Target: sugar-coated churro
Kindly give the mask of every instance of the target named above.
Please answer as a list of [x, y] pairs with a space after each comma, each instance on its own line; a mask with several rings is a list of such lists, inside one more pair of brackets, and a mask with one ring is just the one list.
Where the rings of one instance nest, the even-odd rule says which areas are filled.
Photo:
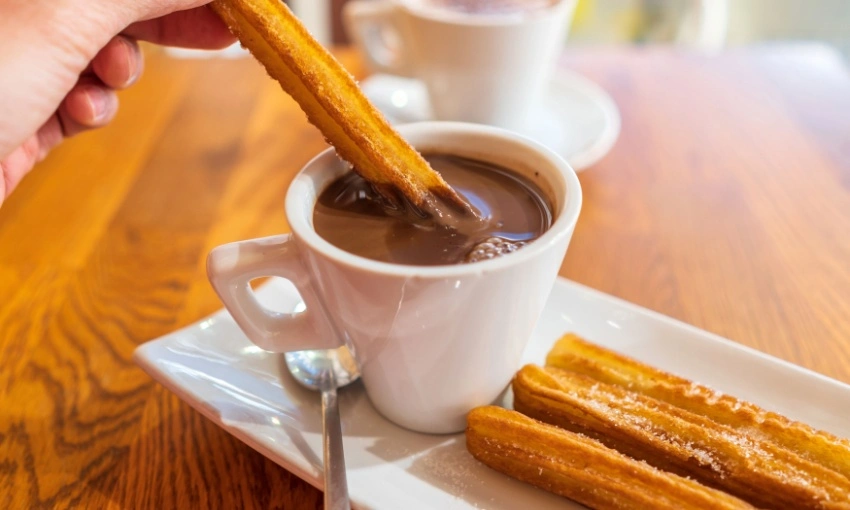
[[280, 84], [284, 90], [297, 101], [311, 122], [319, 128], [329, 143], [334, 146], [340, 157], [350, 163], [357, 172], [387, 198], [398, 203], [404, 198], [422, 211], [438, 217], [438, 221], [452, 215], [443, 205], [462, 215], [477, 214], [392, 127], [361, 91], [353, 78], [331, 54], [313, 38], [282, 0], [215, 0], [210, 4], [241, 42]]
[[526, 415], [563, 428], [584, 433], [621, 452], [659, 468], [689, 477], [727, 492], [761, 508], [830, 509], [850, 509], [850, 482], [844, 476], [774, 444], [661, 401], [563, 369], [528, 365], [519, 371], [513, 382], [515, 408]]
[[637, 461], [605, 446], [595, 440], [535, 420], [516, 412], [493, 406], [486, 406], [470, 411], [466, 433], [467, 447], [474, 457], [494, 469], [515, 478], [597, 509], [639, 510], [652, 509], [702, 510], [707, 508], [722, 509], [750, 509], [750, 505], [739, 499], [680, 476], [656, 469], [643, 462]]
[[776, 413], [767, 411], [758, 406], [700, 384], [681, 378], [586, 341], [571, 332], [563, 336], [554, 346], [546, 358], [546, 364], [586, 375], [598, 381], [619, 386], [652, 398], [660, 400], [738, 430], [745, 430], [752, 436], [769, 441], [788, 449], [811, 461], [838, 472], [850, 479], [850, 441], [813, 428], [806, 424], [794, 421]]

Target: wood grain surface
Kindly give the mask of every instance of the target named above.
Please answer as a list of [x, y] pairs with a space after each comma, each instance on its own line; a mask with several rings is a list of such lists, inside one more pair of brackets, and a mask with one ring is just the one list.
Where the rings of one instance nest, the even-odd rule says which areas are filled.
[[[325, 146], [320, 134], [308, 125], [297, 106], [250, 60], [175, 60], [150, 50], [147, 72], [139, 84], [121, 95], [122, 111], [110, 128], [82, 135], [57, 150], [28, 177], [0, 210], [0, 498], [6, 508], [320, 508], [320, 493], [225, 433], [152, 381], [130, 359], [135, 346], [194, 321], [221, 307], [205, 279], [203, 264], [208, 249], [224, 242], [288, 231], [281, 207], [284, 193], [295, 172]], [[622, 111], [622, 134], [610, 155], [580, 176], [586, 203], [560, 274], [848, 383], [850, 379], [850, 75], [837, 54], [822, 46], [770, 46], [707, 57], [660, 48], [571, 51], [560, 64], [583, 73], [609, 91]], [[343, 49], [338, 55], [355, 74], [364, 76], [356, 55]]]

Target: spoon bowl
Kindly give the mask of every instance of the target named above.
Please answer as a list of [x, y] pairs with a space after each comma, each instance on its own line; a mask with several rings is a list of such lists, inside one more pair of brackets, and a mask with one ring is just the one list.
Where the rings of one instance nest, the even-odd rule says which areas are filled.
[[357, 380], [361, 375], [356, 361], [345, 346], [336, 349], [320, 350], [308, 350], [285, 353], [285, 362], [290, 372], [298, 383], [309, 390], [322, 391], [323, 385], [328, 383], [328, 374], [332, 374], [335, 387], [339, 388], [347, 385]]

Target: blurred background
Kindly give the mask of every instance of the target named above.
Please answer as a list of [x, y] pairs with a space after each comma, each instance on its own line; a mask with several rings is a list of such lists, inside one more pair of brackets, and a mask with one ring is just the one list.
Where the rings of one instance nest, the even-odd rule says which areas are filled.
[[[707, 52], [748, 45], [793, 41], [821, 42], [834, 47], [846, 61], [850, 58], [850, 0], [578, 0], [567, 44], [571, 46], [608, 45], [672, 44]], [[341, 21], [341, 13], [346, 0], [285, 0], [319, 40], [326, 45], [347, 44], [348, 38]], [[217, 53], [221, 56], [240, 56], [245, 53], [237, 46]], [[180, 50], [168, 50], [176, 56], [201, 56], [199, 52]]]
[[[850, 0], [578, 0], [567, 42], [567, 46], [671, 44], [709, 53], [742, 46], [787, 42], [819, 42], [833, 47], [845, 61], [850, 60]], [[326, 46], [348, 44], [349, 40], [341, 21], [343, 5], [350, 0], [284, 0], [307, 26], [315, 37]], [[169, 55], [181, 57], [201, 57], [220, 56], [237, 58], [248, 54], [237, 45], [218, 52], [202, 52], [194, 50], [168, 49]]]
[[[837, 48], [846, 59], [850, 54], [850, 1], [846, 0], [579, 0], [577, 6], [569, 40], [569, 45], [671, 43], [694, 47], [706, 51], [716, 51], [723, 48], [777, 41], [800, 40], [825, 42]], [[291, 7], [309, 26], [313, 33], [325, 43], [343, 44], [348, 41], [340, 22], [340, 12], [346, 0], [287, 0]]]

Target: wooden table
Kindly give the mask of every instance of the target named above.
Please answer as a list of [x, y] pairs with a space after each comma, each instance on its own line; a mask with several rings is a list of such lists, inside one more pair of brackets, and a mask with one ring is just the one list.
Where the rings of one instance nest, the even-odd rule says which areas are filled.
[[[294, 172], [325, 146], [319, 133], [307, 124], [296, 105], [250, 60], [178, 61], [152, 54], [144, 80], [122, 95], [122, 111], [110, 128], [81, 136], [59, 149], [27, 179], [0, 210], [0, 410], [0, 498], [6, 508], [319, 508], [320, 493], [220, 430], [145, 375], [130, 359], [136, 345], [192, 322], [220, 307], [204, 276], [204, 257], [210, 248], [223, 242], [287, 231], [281, 200]], [[581, 175], [586, 203], [560, 274], [846, 382], [850, 377], [850, 74], [835, 53], [821, 46], [777, 46], [707, 57], [663, 49], [573, 51], [562, 61], [607, 88], [622, 110], [621, 137], [608, 157]], [[363, 73], [354, 54], [343, 51], [340, 58], [359, 76]]]

